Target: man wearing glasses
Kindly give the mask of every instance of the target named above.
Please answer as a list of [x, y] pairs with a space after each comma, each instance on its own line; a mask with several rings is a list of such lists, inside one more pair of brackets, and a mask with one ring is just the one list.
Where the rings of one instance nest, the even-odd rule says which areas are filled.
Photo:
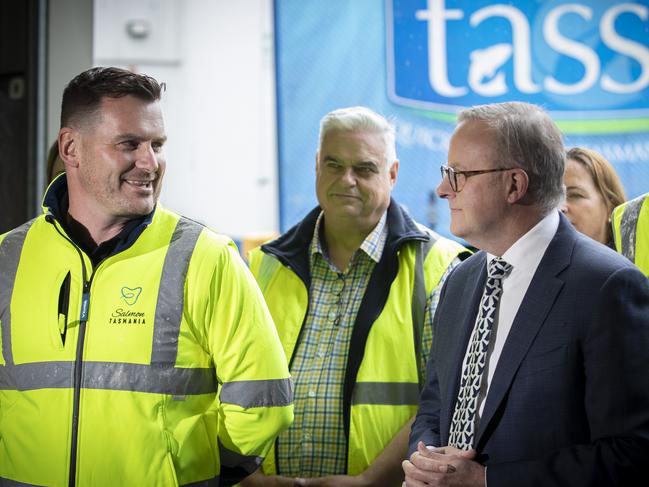
[[523, 103], [504, 103], [474, 107], [460, 112], [457, 126], [450, 143], [448, 164], [442, 167], [443, 180], [436, 191], [450, 203], [452, 233], [482, 250], [457, 267], [445, 284], [434, 321], [435, 338], [427, 370], [427, 380], [410, 437], [410, 458], [403, 463], [407, 487], [430, 485], [477, 486], [637, 486], [649, 454], [649, 284], [637, 268], [608, 248], [576, 232], [557, 209], [564, 195], [562, 180], [565, 153], [560, 132], [547, 114], [536, 106]]
[[309, 485], [338, 487], [362, 485], [387, 487], [401, 485], [404, 476], [400, 465], [407, 451], [407, 439], [418, 402], [419, 391], [432, 338], [431, 326], [441, 281], [465, 249], [416, 223], [390, 195], [397, 178], [399, 163], [396, 156], [394, 127], [382, 116], [362, 106], [332, 111], [322, 119], [316, 162], [316, 191], [319, 204], [298, 224], [276, 240], [266, 244], [251, 254], [251, 269], [262, 289], [280, 336], [295, 384], [296, 423], [275, 445], [275, 454], [268, 455], [261, 471], [248, 478], [244, 485], [280, 486]]

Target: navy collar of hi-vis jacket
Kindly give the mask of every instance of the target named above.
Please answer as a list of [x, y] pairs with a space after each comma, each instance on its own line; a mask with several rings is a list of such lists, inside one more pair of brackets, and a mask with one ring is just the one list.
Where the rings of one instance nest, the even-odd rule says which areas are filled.
[[[391, 199], [387, 212], [388, 235], [383, 253], [380, 260], [375, 266], [370, 278], [356, 317], [350, 341], [347, 363], [343, 387], [343, 423], [347, 439], [349, 439], [350, 419], [352, 393], [363, 356], [368, 336], [372, 326], [382, 311], [386, 303], [391, 285], [398, 273], [399, 265], [397, 250], [406, 243], [412, 241], [427, 242], [431, 236], [418, 228], [415, 222], [397, 202]], [[310, 286], [310, 275], [308, 251], [315, 228], [316, 221], [321, 209], [317, 206], [300, 222], [277, 239], [262, 246], [262, 251], [275, 257], [294, 272], [301, 278], [308, 290]], [[293, 354], [301, 340], [301, 330]]]
[[[61, 226], [65, 229], [69, 236], [75, 244], [83, 249], [91, 258], [95, 264], [97, 263], [93, 257], [94, 252], [82, 247], [76, 240], [70, 232], [65, 217], [68, 207], [68, 188], [66, 175], [63, 173], [56, 177], [49, 186], [43, 198], [43, 205], [48, 221], [52, 217], [58, 221]], [[142, 233], [152, 221], [155, 213], [155, 208], [148, 214], [134, 219], [128, 222], [120, 232], [120, 233], [107, 242], [102, 243], [99, 248], [107, 244], [109, 248], [104, 252], [100, 251], [102, 258], [114, 255], [132, 246]]]
[[[308, 213], [306, 217], [278, 238], [261, 246], [262, 251], [275, 257], [286, 266], [292, 269], [301, 279], [308, 289], [311, 283], [308, 252], [313, 236], [317, 219], [322, 209], [318, 206]], [[395, 256], [398, 249], [405, 243], [413, 240], [428, 241], [431, 237], [419, 228], [411, 217], [395, 200], [391, 198], [386, 221], [388, 233], [382, 259], [387, 254]]]

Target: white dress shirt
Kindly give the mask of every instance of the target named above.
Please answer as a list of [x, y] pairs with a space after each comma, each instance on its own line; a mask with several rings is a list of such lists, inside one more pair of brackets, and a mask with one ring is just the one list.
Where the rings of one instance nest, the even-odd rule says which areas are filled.
[[[557, 230], [560, 220], [558, 211], [551, 211], [548, 215], [512, 245], [501, 257], [513, 267], [512, 271], [503, 281], [503, 289], [496, 318], [490, 339], [489, 349], [487, 353], [487, 361], [481, 384], [481, 389], [478, 399], [478, 411], [476, 420], [478, 421], [482, 415], [488, 391], [499, 359], [517, 313], [538, 266]], [[497, 256], [487, 254], [488, 263]]]

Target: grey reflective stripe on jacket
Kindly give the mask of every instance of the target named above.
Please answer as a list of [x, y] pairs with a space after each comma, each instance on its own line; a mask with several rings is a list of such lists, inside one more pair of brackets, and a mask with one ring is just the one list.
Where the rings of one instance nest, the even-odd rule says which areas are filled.
[[625, 205], [621, 219], [620, 226], [621, 250], [622, 255], [623, 255], [633, 262], [635, 262], [636, 239], [638, 218], [647, 195], [646, 194], [630, 201]]
[[413, 337], [419, 384], [419, 388], [422, 389], [425, 379], [425, 363], [423, 363], [423, 356], [422, 345], [425, 316], [425, 311], [428, 294], [426, 290], [424, 271], [424, 262], [430, 251], [437, 241], [439, 237], [429, 234], [429, 240], [419, 243], [416, 248], [413, 291], [411, 309], [413, 328]]
[[352, 397], [352, 404], [390, 405], [394, 406], [407, 405], [418, 405], [420, 392], [418, 384], [406, 382], [356, 382]]
[[11, 317], [10, 308], [14, 284], [22, 250], [27, 234], [32, 225], [35, 220], [32, 220], [19, 227], [9, 233], [0, 244], [0, 320], [2, 343], [2, 352], [6, 365], [13, 365], [13, 357], [11, 343]]
[[45, 486], [40, 486], [36, 484], [29, 484], [13, 480], [0, 477], [0, 487], [43, 487]]
[[[219, 487], [220, 483], [219, 480], [219, 476], [214, 477], [214, 478], [191, 483], [189, 484], [182, 484], [181, 487]], [[29, 484], [13, 480], [0, 477], [0, 487], [45, 487], [39, 485], [33, 484]]]
[[178, 340], [184, 305], [184, 286], [191, 257], [203, 227], [185, 218], [181, 217], [176, 226], [170, 242], [163, 267], [158, 294], [153, 334], [151, 364], [172, 367], [176, 361], [178, 349]]
[[243, 408], [289, 406], [292, 402], [293, 393], [292, 388], [292, 382], [290, 378], [283, 379], [254, 380], [227, 382], [223, 384], [220, 396], [221, 401], [241, 406]]
[[[163, 367], [128, 363], [106, 362], [84, 362], [84, 373], [82, 378], [81, 387], [87, 389], [97, 389], [181, 395], [189, 395], [215, 393], [218, 388], [213, 368], [193, 368]], [[8, 365], [0, 368], [0, 390], [17, 390], [21, 391], [43, 389], [72, 388], [74, 384], [73, 379], [74, 361], [54, 362], [54, 361]]]

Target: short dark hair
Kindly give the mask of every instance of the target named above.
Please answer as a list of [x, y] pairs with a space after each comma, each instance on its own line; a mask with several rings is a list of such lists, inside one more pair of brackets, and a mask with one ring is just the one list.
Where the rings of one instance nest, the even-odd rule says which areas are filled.
[[145, 101], [153, 102], [159, 100], [165, 87], [164, 83], [160, 84], [153, 78], [149, 76], [114, 67], [95, 67], [82, 72], [70, 81], [63, 92], [61, 111], [61, 127], [72, 126], [96, 114], [103, 98], [118, 98], [130, 95]]

